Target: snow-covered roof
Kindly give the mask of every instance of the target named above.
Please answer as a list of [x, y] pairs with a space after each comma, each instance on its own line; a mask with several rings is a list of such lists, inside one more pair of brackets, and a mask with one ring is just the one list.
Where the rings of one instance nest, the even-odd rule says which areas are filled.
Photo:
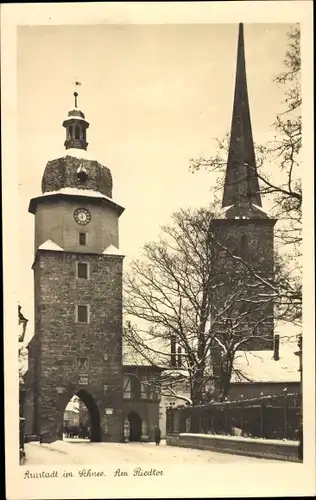
[[237, 351], [234, 365], [234, 372], [231, 381], [232, 383], [241, 382], [299, 382], [300, 378], [298, 357], [294, 353], [296, 350], [293, 345], [285, 346], [287, 345], [280, 346], [279, 360], [274, 360], [272, 350], [254, 351]]
[[78, 159], [84, 159], [92, 161], [98, 161], [95, 155], [92, 153], [80, 148], [68, 148], [70, 149], [63, 150], [59, 156], [57, 157], [63, 157], [70, 156], [74, 157]]
[[38, 250], [47, 250], [60, 251], [64, 251], [61, 247], [50, 239], [47, 240], [39, 246]]
[[163, 367], [167, 365], [159, 354], [155, 355], [156, 354], [150, 351], [143, 354], [137, 349], [124, 340], [123, 343], [123, 364], [130, 366], [158, 366]]
[[78, 196], [83, 196], [99, 198], [103, 198], [113, 202], [112, 198], [109, 197], [105, 195], [98, 191], [96, 191], [89, 189], [81, 189], [70, 187], [66, 187], [68, 188], [61, 188], [60, 190], [54, 191], [48, 191], [44, 192], [42, 196], [49, 196], [58, 194], [62, 194]]
[[109, 255], [115, 255], [124, 256], [124, 255], [118, 248], [111, 244], [101, 253]]
[[180, 369], [176, 369], [164, 370], [164, 375], [168, 377], [172, 377], [176, 378], [181, 376], [184, 377], [189, 377], [189, 373], [188, 370], [179, 368]]
[[[66, 119], [63, 121], [67, 121], [71, 119], [81, 120], [86, 121], [82, 116], [75, 114], [77, 115], [72, 114], [70, 115], [69, 113], [72, 113], [73, 111], [73, 110], [69, 112], [68, 115]], [[78, 111], [77, 109], [76, 111]]]
[[150, 360], [146, 359], [143, 355], [135, 350], [134, 352], [128, 351], [127, 353], [125, 349], [125, 352], [123, 352], [123, 365], [132, 366], [153, 366], [153, 364]]

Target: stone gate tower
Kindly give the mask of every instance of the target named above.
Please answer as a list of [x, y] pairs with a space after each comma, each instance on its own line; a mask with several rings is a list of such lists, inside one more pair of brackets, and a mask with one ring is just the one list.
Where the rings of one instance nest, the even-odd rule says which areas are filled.
[[110, 170], [96, 161], [90, 159], [87, 150], [87, 131], [89, 124], [84, 114], [77, 106], [78, 95], [75, 91], [75, 105], [63, 123], [66, 132], [65, 155], [47, 163], [42, 180], [42, 195], [30, 200], [29, 211], [35, 215], [34, 283], [35, 295], [35, 333], [29, 345], [29, 365], [27, 377], [27, 431], [41, 436], [48, 442], [62, 437], [63, 414], [66, 406], [73, 395], [77, 394], [88, 408], [91, 422], [91, 440], [96, 441], [121, 441], [123, 434], [122, 394], [122, 273], [123, 257], [118, 250], [119, 242], [118, 220], [124, 209], [112, 200], [112, 178]]
[[[232, 325], [234, 318], [238, 318], [240, 335], [247, 335], [250, 340], [239, 348], [253, 350], [270, 349], [273, 345], [273, 299], [269, 299], [270, 287], [265, 287], [264, 280], [273, 280], [274, 266], [274, 225], [276, 220], [270, 218], [262, 209], [262, 205], [251, 124], [246, 73], [243, 24], [239, 26], [235, 88], [229, 148], [222, 202], [222, 207], [225, 211], [224, 218], [213, 221], [212, 226], [215, 242], [213, 256], [213, 270], [218, 279], [222, 283], [220, 297], [214, 297], [213, 308], [227, 307], [228, 325]], [[261, 293], [251, 280], [257, 272], [263, 279], [259, 284]], [[232, 254], [240, 258], [247, 266], [239, 266], [237, 259], [231, 258]], [[229, 308], [229, 293], [233, 299]], [[239, 285], [238, 293], [233, 287]], [[264, 299], [259, 303], [260, 293]]]

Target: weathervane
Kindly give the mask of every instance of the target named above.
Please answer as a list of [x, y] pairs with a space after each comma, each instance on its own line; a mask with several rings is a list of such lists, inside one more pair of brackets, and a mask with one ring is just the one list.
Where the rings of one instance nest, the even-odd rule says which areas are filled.
[[79, 86], [81, 86], [81, 82], [80, 82], [75, 79], [74, 84], [74, 86], [75, 90], [73, 94], [75, 98], [75, 108], [77, 108], [78, 102], [77, 100], [78, 96], [78, 92], [76, 91], [76, 87]]

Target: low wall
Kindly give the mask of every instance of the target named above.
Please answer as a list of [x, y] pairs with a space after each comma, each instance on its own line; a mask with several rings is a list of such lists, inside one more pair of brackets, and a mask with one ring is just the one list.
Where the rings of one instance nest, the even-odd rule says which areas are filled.
[[167, 435], [166, 440], [166, 445], [192, 448], [239, 455], [243, 455], [269, 459], [274, 459], [299, 462], [298, 455], [298, 442], [294, 441], [277, 440], [248, 438], [237, 436], [231, 436], [185, 433], [181, 433], [177, 435]]

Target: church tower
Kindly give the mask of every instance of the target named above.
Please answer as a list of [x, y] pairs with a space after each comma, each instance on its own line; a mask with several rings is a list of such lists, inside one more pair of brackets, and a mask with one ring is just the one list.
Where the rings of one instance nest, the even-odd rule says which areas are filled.
[[[212, 222], [214, 240], [213, 257], [213, 272], [221, 283], [220, 292], [213, 297], [213, 311], [227, 308], [227, 324], [233, 326], [239, 324], [240, 335], [246, 335], [250, 340], [242, 345], [241, 349], [271, 349], [273, 344], [273, 300], [268, 297], [272, 290], [264, 285], [264, 280], [272, 280], [274, 271], [273, 227], [276, 221], [270, 218], [263, 210], [253, 141], [247, 85], [243, 25], [239, 24], [236, 77], [229, 148], [223, 192], [222, 207], [225, 211], [224, 218]], [[261, 276], [262, 281], [253, 281], [256, 274]], [[232, 255], [239, 257], [239, 263]]]
[[122, 278], [123, 256], [118, 249], [119, 245], [118, 220], [124, 209], [112, 199], [112, 178], [110, 170], [95, 160], [89, 158], [87, 136], [88, 123], [83, 112], [78, 107], [78, 94], [74, 92], [75, 105], [62, 124], [66, 132], [64, 156], [48, 162], [42, 178], [42, 195], [30, 200], [29, 212], [35, 215], [34, 281], [35, 303], [35, 333], [29, 345], [29, 365], [27, 383], [28, 416], [27, 431], [43, 437], [47, 442], [62, 438], [64, 409], [75, 393], [86, 405], [90, 416], [92, 441], [121, 441], [123, 436], [122, 391]]

